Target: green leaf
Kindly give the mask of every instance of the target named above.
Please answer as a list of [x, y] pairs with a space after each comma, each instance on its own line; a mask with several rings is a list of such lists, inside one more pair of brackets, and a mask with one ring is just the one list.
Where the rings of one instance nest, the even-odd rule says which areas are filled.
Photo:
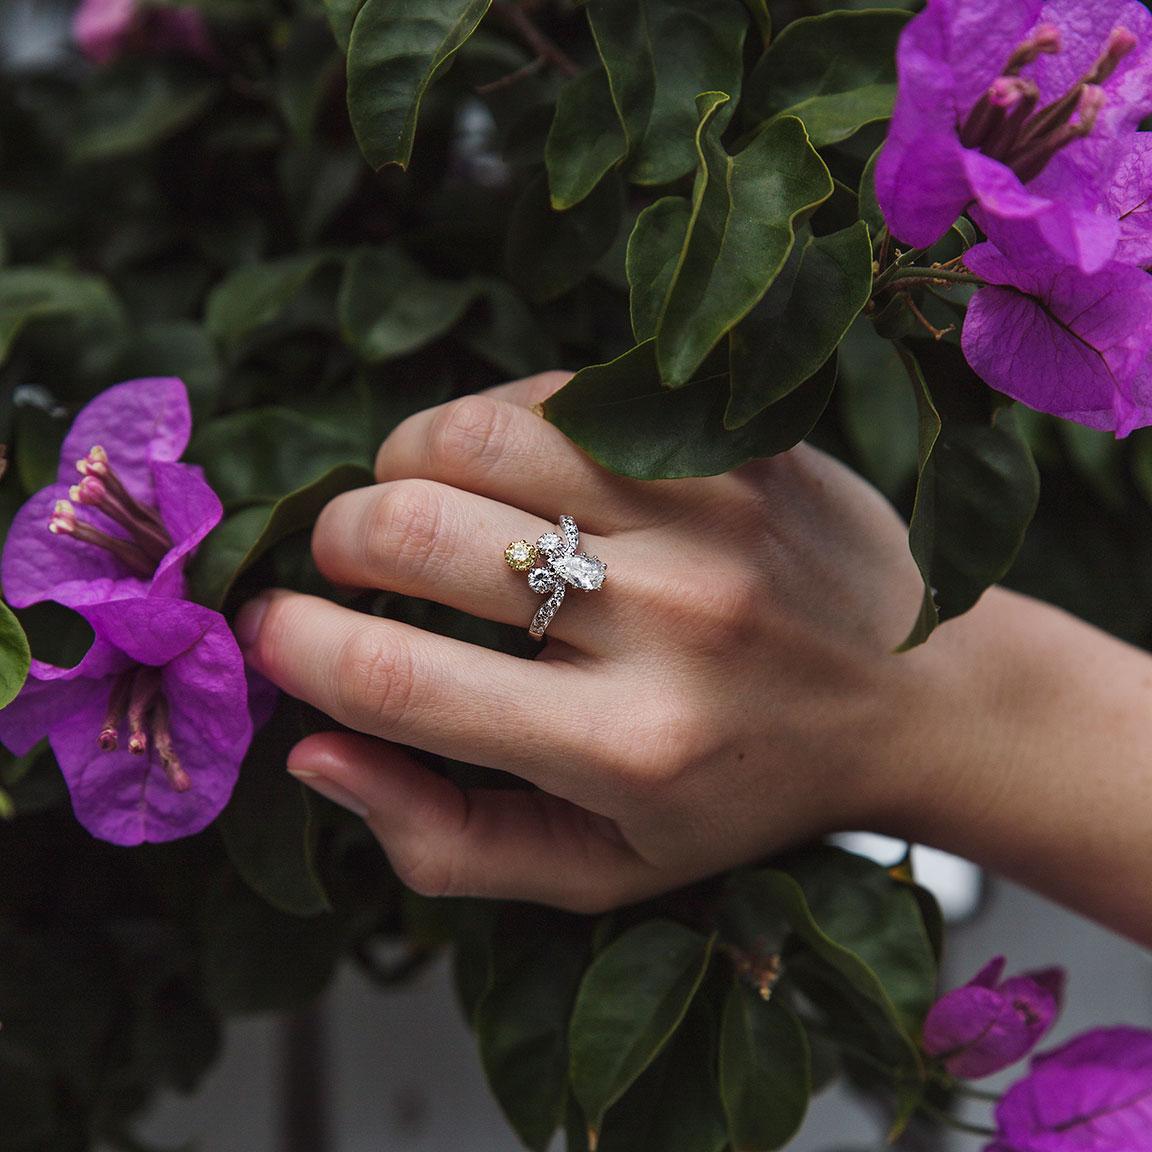
[[764, 1001], [758, 993], [734, 979], [726, 999], [720, 1041], [720, 1084], [733, 1152], [767, 1152], [784, 1147], [798, 1131], [806, 1113], [810, 1091], [810, 1057], [806, 1035], [796, 1016], [775, 996]]
[[596, 957], [582, 981], [571, 1020], [570, 1035], [572, 1089], [581, 1106], [591, 1131], [599, 1131], [606, 1111], [626, 1091], [665, 1046], [685, 1016], [708, 967], [714, 940], [668, 920], [652, 920], [631, 929]]
[[717, 1028], [714, 1007], [701, 995], [696, 998], [669, 1044], [606, 1115], [603, 1130], [599, 1133], [598, 1152], [720, 1152], [727, 1147], [728, 1137], [715, 1073]]
[[555, 115], [546, 141], [545, 158], [551, 192], [551, 207], [557, 211], [563, 211], [579, 203], [589, 195], [606, 173], [622, 162], [627, 153], [627, 141], [616, 112], [606, 72], [597, 67], [570, 79], [559, 92]]
[[632, 231], [627, 248], [626, 269], [630, 290], [630, 308], [633, 331], [637, 343], [656, 337], [662, 309], [677, 268], [692, 216], [692, 204], [684, 197], [670, 196], [656, 201], [641, 212]]
[[25, 682], [30, 666], [31, 655], [27, 639], [19, 623], [6, 604], [0, 601], [0, 708], [7, 706], [17, 695]]
[[786, 870], [801, 885], [811, 914], [823, 933], [858, 956], [880, 980], [908, 1035], [916, 1036], [935, 997], [937, 973], [936, 957], [913, 884], [894, 878], [887, 869], [866, 858], [835, 848], [824, 846], [810, 849], [786, 862]]
[[266, 553], [288, 537], [311, 528], [320, 512], [331, 499], [344, 492], [371, 484], [374, 477], [369, 470], [358, 464], [341, 464], [271, 505], [261, 505], [243, 510], [228, 519], [208, 537], [198, 552], [190, 574], [191, 583], [199, 601], [217, 609], [223, 609], [236, 580]]
[[623, 189], [619, 178], [605, 179], [580, 203], [562, 212], [556, 212], [551, 205], [546, 174], [540, 171], [526, 186], [514, 206], [509, 226], [505, 259], [509, 276], [531, 299], [541, 302], [555, 299], [570, 291], [586, 278], [598, 260], [610, 250], [619, 233], [623, 209]]
[[[919, 1073], [920, 1059], [917, 1045], [905, 1026], [905, 1021], [881, 978], [852, 947], [861, 945], [856, 935], [842, 941], [826, 931], [823, 923], [817, 920], [798, 881], [786, 873], [775, 869], [759, 869], [732, 875], [726, 886], [720, 913], [723, 936], [753, 954], [782, 950], [789, 932], [803, 945], [787, 949], [785, 964], [791, 980], [796, 981], [811, 1001], [847, 1036], [856, 1040], [874, 1059], [895, 1072]], [[858, 898], [851, 887], [839, 892], [839, 899], [849, 904]], [[921, 928], [923, 948], [931, 957], [931, 949]]]
[[769, 9], [768, 0], [745, 0], [746, 5], [760, 35], [762, 41], [765, 47], [771, 42], [773, 25], [771, 14]]
[[69, 316], [83, 317], [110, 327], [122, 323], [122, 309], [105, 280], [95, 276], [51, 268], [25, 266], [0, 268], [0, 364], [6, 359], [17, 336], [26, 324], [36, 319]]
[[255, 408], [213, 420], [196, 432], [187, 456], [204, 467], [207, 479], [225, 503], [272, 503], [311, 484], [328, 471], [346, 463], [365, 467], [371, 450], [368, 440], [369, 430], [364, 415], [354, 424], [355, 415], [338, 412], [329, 400], [323, 413], [301, 412], [284, 407]]
[[1030, 450], [1015, 428], [1011, 410], [974, 375], [957, 346], [942, 342], [916, 341], [908, 360], [920, 415], [919, 481], [909, 531], [909, 544], [926, 586], [919, 616], [902, 648], [908, 649], [926, 641], [937, 625], [967, 611], [1011, 568], [1039, 502], [1039, 476]]
[[348, 48], [348, 105], [356, 137], [368, 162], [378, 170], [393, 164], [406, 169], [410, 161], [419, 110], [428, 86], [477, 28], [492, 0], [366, 0], [355, 19]]
[[338, 304], [341, 325], [346, 341], [368, 362], [381, 362], [409, 354], [440, 338], [456, 326], [477, 296], [478, 288], [474, 281], [434, 279], [397, 247], [359, 250], [349, 261], [340, 292]]
[[725, 415], [725, 426], [738, 429], [769, 405], [783, 398], [827, 363], [870, 297], [872, 285], [872, 250], [866, 223], [860, 221], [844, 231], [809, 239], [802, 250], [794, 281], [781, 275], [748, 316], [730, 333], [731, 399]]
[[576, 920], [547, 912], [509, 909], [492, 938], [492, 977], [475, 1017], [482, 1063], [492, 1091], [517, 1135], [532, 1152], [544, 1152], [564, 1117], [568, 1096], [568, 1022], [588, 957], [586, 931], [574, 931]]
[[803, 121], [816, 149], [850, 138], [866, 124], [889, 118], [896, 91], [895, 55], [898, 38], [910, 15], [896, 10], [867, 10], [863, 11], [838, 11], [794, 21], [786, 26], [750, 74], [745, 95], [745, 115], [752, 124], [784, 115], [795, 116]]
[[347, 55], [353, 28], [356, 19], [365, 0], [322, 0], [333, 34], [342, 52]]
[[658, 356], [663, 380], [673, 388], [687, 383], [719, 340], [756, 305], [784, 266], [794, 242], [794, 223], [831, 195], [834, 186], [826, 167], [808, 143], [802, 124], [793, 118], [781, 119], [763, 130], [734, 158], [722, 148], [716, 113], [729, 102], [724, 93], [706, 93], [698, 98], [700, 117], [696, 138], [700, 162], [693, 193], [691, 221], [661, 311], [657, 336]]
[[588, 19], [610, 82], [612, 97], [626, 135], [629, 151], [628, 178], [641, 185], [660, 185], [674, 181], [691, 170], [696, 159], [692, 140], [697, 121], [696, 98], [701, 92], [720, 91], [730, 94], [734, 102], [716, 115], [720, 131], [729, 118], [740, 90], [743, 46], [749, 15], [739, 0], [712, 0], [704, 6], [695, 0], [587, 0]]
[[906, 375], [894, 345], [878, 335], [869, 320], [859, 319], [841, 342], [839, 353], [840, 370], [837, 390], [841, 426], [857, 458], [854, 462], [863, 475], [891, 498], [898, 498], [917, 474], [918, 446], [918, 427], [916, 403], [907, 385]]
[[272, 721], [258, 735], [243, 764], [231, 801], [215, 821], [230, 860], [246, 883], [274, 907], [291, 915], [309, 917], [332, 909], [319, 876], [316, 863], [316, 836], [307, 789], [287, 773], [285, 766], [288, 753], [302, 733], [293, 733], [286, 723]]
[[835, 381], [836, 362], [834, 357], [809, 381], [736, 431], [726, 430], [723, 422], [730, 395], [727, 365], [713, 357], [689, 385], [672, 391], [662, 386], [655, 360], [655, 344], [651, 339], [614, 361], [584, 369], [545, 403], [545, 416], [605, 467], [617, 473], [642, 479], [675, 478], [721, 474], [753, 459], [776, 455], [798, 444], [811, 430], [827, 405]]
[[328, 253], [313, 252], [264, 263], [239, 266], [214, 288], [207, 301], [205, 321], [206, 327], [215, 339], [226, 346], [234, 346], [253, 329], [276, 319], [299, 294], [310, 278], [333, 257]]
[[103, 73], [81, 106], [83, 115], [71, 145], [72, 159], [79, 161], [106, 160], [145, 151], [183, 130], [203, 115], [219, 93], [218, 80], [178, 67], [151, 67], [147, 68], [125, 67]]

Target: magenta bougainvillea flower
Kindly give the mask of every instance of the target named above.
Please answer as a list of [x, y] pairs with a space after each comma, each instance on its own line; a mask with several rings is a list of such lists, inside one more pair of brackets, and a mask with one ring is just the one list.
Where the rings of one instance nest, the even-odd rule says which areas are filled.
[[183, 567], [193, 550], [222, 517], [221, 503], [195, 466], [178, 463], [190, 436], [191, 418], [185, 386], [175, 378], [132, 380], [104, 391], [81, 410], [63, 444], [57, 482], [34, 495], [19, 511], [7, 537], [0, 568], [6, 599], [16, 608], [51, 599], [71, 607], [139, 595], [181, 596], [184, 590]]
[[1138, 268], [1114, 262], [1092, 275], [1059, 263], [1021, 265], [985, 242], [964, 255], [967, 268], [990, 285], [977, 291], [969, 306], [962, 337], [964, 354], [977, 374], [991, 386], [1033, 408], [1095, 428], [1113, 430], [1119, 437], [1152, 422], [1152, 277]]
[[165, 7], [143, 8], [138, 0], [82, 0], [73, 20], [73, 36], [84, 55], [96, 63], [106, 63], [133, 52], [182, 54], [210, 60], [215, 59], [215, 50], [202, 14], [193, 7]]
[[1017, 1062], [1035, 1047], [1051, 1027], [1061, 1007], [1065, 978], [1062, 968], [1031, 971], [1002, 981], [1006, 958], [998, 956], [985, 966], [968, 984], [949, 992], [934, 1004], [925, 1021], [922, 1042], [925, 1053], [941, 1061], [950, 1075], [965, 1078], [988, 1076]]
[[18, 699], [0, 712], [0, 742], [21, 756], [47, 736], [68, 785], [77, 819], [95, 836], [120, 845], [171, 840], [201, 831], [227, 803], [254, 730], [243, 656], [223, 616], [209, 609], [180, 599], [136, 597], [78, 608], [92, 627], [96, 638], [82, 662], [68, 670], [36, 662]]
[[1033, 1058], [1030, 1074], [1013, 1086], [996, 1108], [999, 1137], [985, 1152], [1139, 1152], [1152, 1147], [1152, 1032], [1130, 1027], [1115, 1027], [1085, 1032], [1055, 1051]]
[[1117, 170], [1131, 157], [1133, 136], [1152, 106], [1152, 14], [1137, 0], [931, 0], [904, 30], [898, 50], [899, 88], [888, 141], [876, 168], [877, 193], [890, 229], [899, 240], [925, 247], [939, 239], [966, 210], [1002, 250], [1019, 260], [1040, 252], [1089, 272], [1098, 271], [1114, 257], [1122, 230], [1108, 200]]

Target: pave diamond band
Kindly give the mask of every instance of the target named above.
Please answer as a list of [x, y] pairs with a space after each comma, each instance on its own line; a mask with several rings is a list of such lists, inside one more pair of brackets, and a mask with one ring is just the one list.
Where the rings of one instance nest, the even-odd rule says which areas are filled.
[[560, 516], [558, 532], [546, 532], [533, 543], [522, 539], [509, 544], [504, 553], [506, 563], [515, 571], [528, 573], [528, 582], [532, 590], [546, 597], [537, 611], [529, 628], [530, 636], [540, 639], [563, 602], [568, 586], [585, 591], [597, 591], [604, 585], [607, 565], [596, 557], [579, 551], [579, 529], [571, 516]]

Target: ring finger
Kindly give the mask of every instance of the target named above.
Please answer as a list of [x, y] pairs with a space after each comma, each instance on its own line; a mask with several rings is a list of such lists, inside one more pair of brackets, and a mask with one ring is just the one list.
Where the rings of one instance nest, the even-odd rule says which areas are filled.
[[[544, 598], [529, 588], [526, 572], [510, 571], [503, 550], [516, 539], [534, 543], [541, 534], [556, 531], [556, 525], [496, 501], [432, 481], [400, 480], [345, 493], [332, 501], [320, 516], [313, 533], [313, 552], [320, 571], [334, 583], [387, 590], [431, 600], [490, 620], [527, 627]], [[616, 631], [616, 588], [627, 567], [614, 567], [606, 587], [613, 595], [599, 596], [569, 586], [548, 634], [591, 653], [601, 647], [597, 640]], [[613, 560], [618, 543], [581, 534], [579, 551]]]

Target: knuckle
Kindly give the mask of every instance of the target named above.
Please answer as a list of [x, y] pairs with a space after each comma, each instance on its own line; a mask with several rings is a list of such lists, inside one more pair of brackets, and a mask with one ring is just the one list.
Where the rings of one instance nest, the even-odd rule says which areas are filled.
[[374, 733], [384, 734], [402, 724], [409, 711], [413, 690], [414, 661], [406, 645], [381, 624], [358, 629], [344, 641], [336, 661], [335, 700], [343, 715], [352, 721], [353, 725]]
[[625, 759], [620, 768], [624, 786], [632, 797], [650, 805], [670, 803], [692, 773], [692, 766], [699, 761], [702, 742], [701, 725], [687, 712], [666, 702], [644, 710], [645, 717], [634, 724], [624, 751]]
[[429, 482], [411, 480], [382, 485], [367, 515], [368, 522], [362, 536], [365, 559], [371, 570], [386, 576], [418, 574], [429, 562], [439, 541], [444, 512], [444, 499], [437, 486]]
[[453, 469], [481, 470], [499, 454], [503, 433], [508, 426], [509, 406], [493, 397], [478, 394], [464, 397], [443, 406], [434, 416], [429, 427], [427, 449], [432, 466], [447, 466]]

